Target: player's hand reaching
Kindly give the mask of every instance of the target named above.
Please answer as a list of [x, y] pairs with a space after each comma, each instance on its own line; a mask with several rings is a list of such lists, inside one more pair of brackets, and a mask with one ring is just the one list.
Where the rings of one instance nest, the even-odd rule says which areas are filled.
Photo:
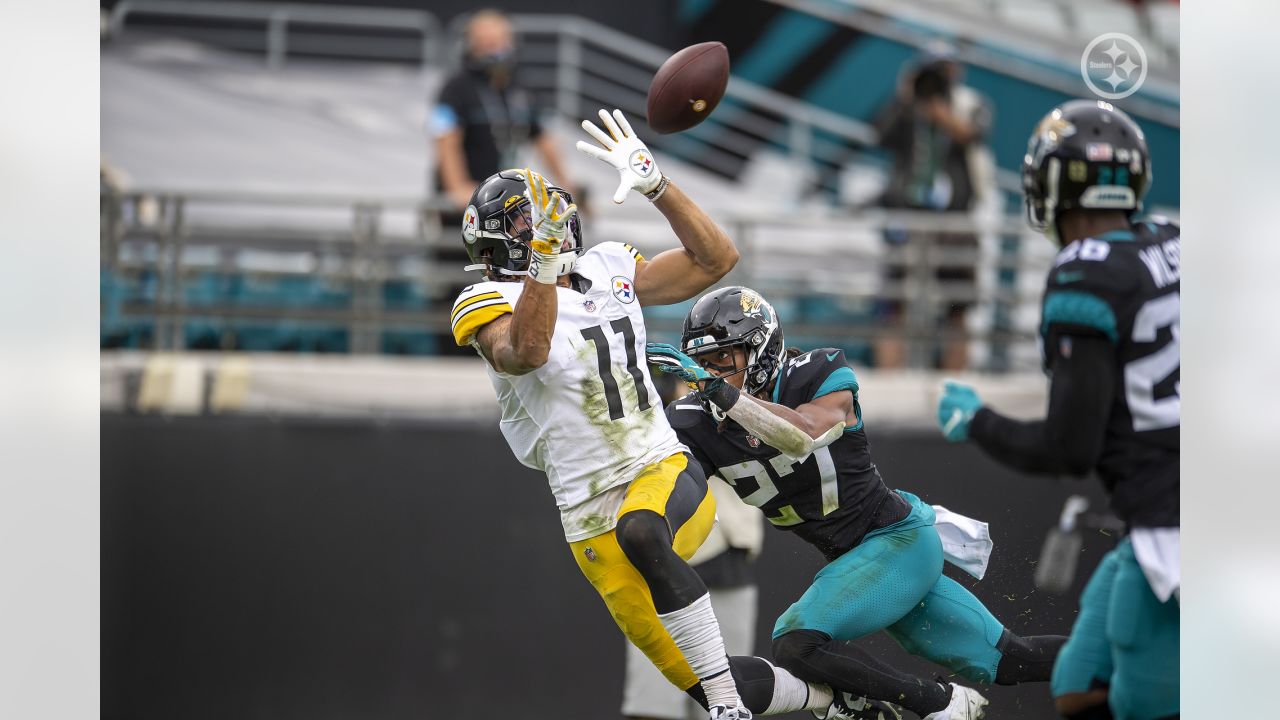
[[584, 130], [598, 142], [598, 146], [582, 141], [576, 143], [577, 149], [614, 167], [620, 174], [620, 182], [612, 201], [620, 204], [625, 200], [628, 190], [634, 189], [655, 201], [664, 179], [646, 145], [636, 135], [623, 113], [615, 109], [612, 116], [604, 109], [599, 109], [599, 115], [607, 133], [588, 120], [583, 120], [581, 124]]
[[577, 206], [572, 204], [566, 205], [558, 192], [549, 192], [545, 178], [530, 169], [525, 169], [526, 195], [530, 202], [530, 218], [533, 230], [533, 237], [531, 242], [532, 256], [528, 272], [536, 281], [548, 284], [556, 284], [557, 278], [572, 271], [576, 260], [576, 252], [561, 252], [568, 237], [568, 225], [570, 220], [578, 211]]
[[942, 432], [947, 441], [960, 442], [967, 439], [969, 424], [982, 406], [981, 401], [975, 389], [971, 386], [953, 381], [947, 381], [939, 401], [938, 420]]
[[696, 387], [700, 381], [710, 381], [715, 377], [703, 368], [693, 359], [670, 344], [656, 343], [647, 343], [646, 348], [646, 356], [647, 362], [655, 366], [659, 372], [676, 375], [686, 382]]
[[569, 219], [578, 212], [577, 206], [572, 204], [566, 206], [558, 192], [549, 193], [545, 178], [538, 173], [526, 168], [524, 172], [526, 184], [525, 196], [530, 200], [531, 221], [533, 228], [533, 248], [537, 251], [547, 253], [558, 252], [567, 238]]

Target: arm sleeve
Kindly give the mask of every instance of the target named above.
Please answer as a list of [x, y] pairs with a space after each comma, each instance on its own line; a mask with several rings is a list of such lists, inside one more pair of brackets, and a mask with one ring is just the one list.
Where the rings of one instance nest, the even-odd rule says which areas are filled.
[[504, 314], [513, 313], [513, 306], [506, 296], [491, 283], [486, 282], [468, 287], [460, 295], [453, 306], [451, 313], [451, 328], [457, 346], [468, 346], [481, 328]]
[[428, 130], [431, 137], [436, 138], [461, 128], [461, 115], [463, 111], [460, 93], [456, 81], [451, 80], [444, 87], [432, 108], [428, 123]]
[[1117, 368], [1114, 359], [1115, 347], [1106, 338], [1090, 335], [1079, 336], [1063, 335], [1056, 339], [1065, 346], [1052, 354], [1052, 379], [1047, 417], [1043, 420], [1026, 422], [1007, 418], [987, 408], [980, 409], [969, 427], [969, 437], [990, 455], [1002, 463], [1029, 473], [1085, 475], [1094, 467], [1102, 449], [1113, 393], [1117, 385]]

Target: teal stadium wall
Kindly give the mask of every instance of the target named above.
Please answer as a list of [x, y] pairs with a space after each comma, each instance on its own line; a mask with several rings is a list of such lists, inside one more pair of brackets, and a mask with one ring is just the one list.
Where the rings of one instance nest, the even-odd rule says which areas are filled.
[[[678, 18], [685, 28], [687, 42], [719, 40], [728, 45], [735, 75], [856, 119], [870, 122], [879, 108], [892, 97], [900, 68], [919, 54], [915, 46], [863, 32], [761, 0], [681, 0]], [[1031, 63], [1079, 86], [1079, 96], [1074, 96], [986, 68], [966, 66], [966, 83], [989, 97], [997, 111], [989, 142], [1000, 168], [1019, 170], [1029, 135], [1039, 119], [1055, 105], [1074, 97], [1091, 97], [1079, 75], [1078, 66], [1064, 67], [1026, 57], [987, 43], [981, 47], [1016, 63]], [[1155, 180], [1148, 199], [1148, 204], [1175, 207], [1180, 205], [1179, 128], [1138, 116], [1137, 120], [1146, 132], [1155, 167]], [[1143, 88], [1135, 97], [1177, 109], [1177, 102]], [[900, 25], [946, 39], [945, 33], [917, 24], [895, 21]], [[1117, 101], [1116, 105], [1125, 110], [1125, 101]]]

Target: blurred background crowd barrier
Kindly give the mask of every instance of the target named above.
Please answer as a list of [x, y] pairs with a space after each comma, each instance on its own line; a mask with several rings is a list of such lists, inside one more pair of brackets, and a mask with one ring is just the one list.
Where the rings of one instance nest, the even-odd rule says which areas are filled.
[[[1016, 173], [1030, 128], [1045, 108], [1080, 91], [1079, 45], [1053, 33], [1053, 42], [1029, 42], [1033, 16], [1071, 18], [1072, 35], [1084, 35], [1124, 14], [1126, 27], [1146, 39], [1152, 70], [1143, 90], [1123, 104], [1145, 127], [1160, 163], [1150, 205], [1176, 216], [1177, 171], [1176, 35], [1168, 36], [1166, 3], [1134, 8], [1124, 3], [925, 3], [908, 14], [890, 14], [882, 3], [753, 2], [670, 2], [641, 16], [632, 9], [605, 25], [608, 15], [514, 14], [521, 82], [533, 93], [565, 155], [568, 178], [586, 197], [586, 241], [624, 240], [651, 254], [674, 244], [665, 222], [641, 203], [607, 204], [609, 177], [567, 148], [580, 133], [575, 122], [608, 105], [641, 119], [649, 78], [674, 45], [714, 38], [729, 44], [735, 73], [718, 112], [691, 132], [662, 137], [641, 128], [669, 174], [686, 187], [743, 248], [743, 261], [727, 281], [752, 285], [773, 299], [797, 343], [841, 346], [855, 362], [877, 365], [876, 342], [886, 337], [905, 342], [908, 367], [936, 367], [945, 341], [964, 342], [970, 367], [998, 372], [1035, 369], [1038, 299], [1053, 248], [1022, 223]], [[458, 261], [459, 234], [448, 216], [458, 209], [436, 189], [428, 119], [435, 92], [462, 58], [463, 19], [424, 10], [267, 3], [124, 0], [106, 14], [103, 50], [102, 347], [116, 348], [424, 354], [455, 354], [444, 321], [458, 287], [468, 281]], [[880, 202], [893, 158], [879, 146], [876, 121], [915, 58], [934, 52], [941, 35], [972, 86], [995, 110], [986, 142], [993, 160], [970, 210], [885, 209]], [[687, 305], [649, 310], [652, 335], [670, 339]], [[952, 309], [962, 311], [963, 323], [939, 322]], [[954, 266], [974, 268], [966, 277], [944, 272]], [[945, 241], [959, 234], [975, 239], [970, 245]]]

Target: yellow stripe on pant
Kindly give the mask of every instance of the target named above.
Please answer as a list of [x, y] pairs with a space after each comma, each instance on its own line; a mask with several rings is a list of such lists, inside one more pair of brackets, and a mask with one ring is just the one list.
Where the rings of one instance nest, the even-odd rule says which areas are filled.
[[[658, 618], [647, 583], [627, 558], [617, 541], [615, 531], [569, 544], [575, 559], [584, 575], [600, 594], [615, 621], [626, 637], [647, 656], [672, 684], [685, 691], [697, 683], [698, 679]], [[688, 466], [685, 454], [677, 454], [646, 467], [628, 487], [618, 517], [637, 510], [649, 510], [665, 517], [667, 503], [679, 475]], [[707, 538], [715, 519], [715, 500], [708, 490], [691, 517], [674, 532], [673, 550], [687, 561]]]

